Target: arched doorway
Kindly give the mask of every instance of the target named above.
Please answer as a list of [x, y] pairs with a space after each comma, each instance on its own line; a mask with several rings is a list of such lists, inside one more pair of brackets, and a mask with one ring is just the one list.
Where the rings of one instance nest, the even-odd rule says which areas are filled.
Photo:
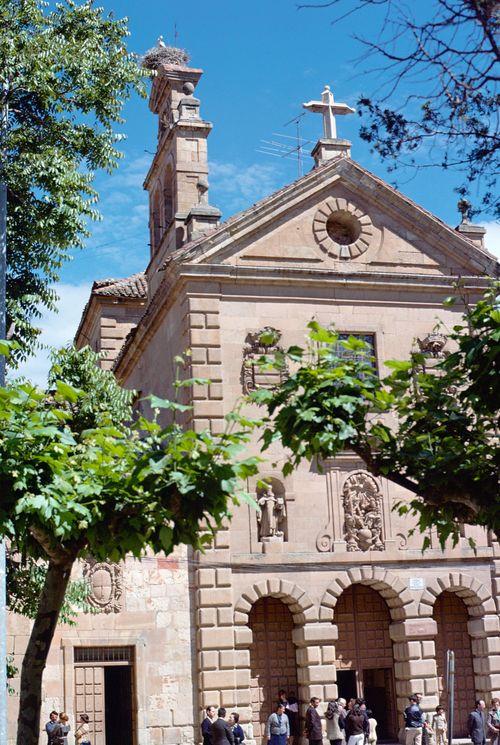
[[282, 688], [297, 695], [297, 676], [295, 650], [292, 640], [292, 633], [294, 626], [292, 614], [284, 603], [274, 597], [263, 597], [254, 604], [249, 615], [249, 625], [253, 633], [253, 639], [250, 650], [252, 717], [255, 738], [258, 743], [264, 742], [265, 724], [278, 698], [278, 691]]
[[338, 638], [336, 645], [337, 682], [340, 696], [347, 698], [360, 696], [366, 699], [367, 705], [374, 712], [374, 716], [378, 723], [378, 736], [380, 740], [394, 740], [397, 735], [397, 721], [394, 679], [394, 662], [392, 644], [389, 633], [391, 619], [388, 607], [379, 593], [367, 586], [356, 584], [348, 588], [341, 594], [335, 607], [333, 622], [338, 626]]
[[447, 704], [446, 675], [446, 650], [453, 650], [455, 654], [455, 684], [454, 735], [460, 737], [467, 737], [467, 718], [476, 698], [471, 643], [467, 625], [469, 618], [467, 608], [462, 599], [450, 591], [445, 591], [437, 597], [434, 607], [434, 618], [437, 623], [436, 654], [438, 681], [438, 688], [441, 702], [446, 708]]

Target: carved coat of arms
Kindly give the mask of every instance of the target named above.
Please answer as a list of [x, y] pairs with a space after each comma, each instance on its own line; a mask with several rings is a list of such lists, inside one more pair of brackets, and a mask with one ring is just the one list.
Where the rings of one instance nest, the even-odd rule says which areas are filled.
[[91, 588], [91, 592], [88, 600], [90, 604], [105, 613], [118, 613], [121, 609], [122, 583], [121, 567], [117, 564], [105, 562], [99, 562], [90, 557], [85, 562], [83, 570], [83, 576], [89, 583]]
[[262, 365], [258, 362], [264, 357], [273, 357], [278, 353], [282, 353], [283, 349], [279, 344], [281, 337], [281, 332], [273, 327], [265, 327], [257, 331], [248, 334], [243, 349], [243, 360], [241, 376], [243, 391], [247, 394], [259, 388], [271, 388], [279, 385], [289, 376], [285, 361], [279, 368]]

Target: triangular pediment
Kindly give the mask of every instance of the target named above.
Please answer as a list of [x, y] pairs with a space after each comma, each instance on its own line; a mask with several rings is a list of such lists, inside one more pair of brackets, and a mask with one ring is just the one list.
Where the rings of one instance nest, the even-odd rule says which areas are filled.
[[255, 267], [262, 266], [271, 267], [318, 268], [334, 272], [374, 272], [453, 275], [457, 274], [480, 275], [494, 273], [496, 261], [493, 257], [350, 159], [338, 158], [314, 170], [302, 178], [232, 218], [204, 239], [179, 251], [176, 259], [196, 263]]

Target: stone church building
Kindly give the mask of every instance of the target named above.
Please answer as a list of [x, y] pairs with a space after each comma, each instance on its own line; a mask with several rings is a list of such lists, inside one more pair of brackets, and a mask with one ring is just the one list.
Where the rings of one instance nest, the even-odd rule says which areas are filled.
[[[77, 626], [58, 628], [44, 679], [44, 723], [51, 708], [67, 711], [72, 722], [84, 710], [91, 717], [92, 745], [172, 745], [199, 743], [203, 708], [210, 703], [238, 712], [250, 738], [262, 745], [264, 723], [281, 687], [297, 694], [303, 708], [313, 694], [325, 702], [339, 696], [364, 695], [374, 712], [381, 740], [395, 743], [409, 693], [421, 691], [427, 711], [445, 699], [445, 650], [456, 651], [456, 734], [463, 737], [466, 716], [476, 698], [500, 693], [500, 547], [481, 529], [464, 526], [459, 544], [442, 552], [434, 536], [423, 554], [421, 534], [409, 534], [413, 522], [396, 514], [392, 506], [409, 495], [390, 482], [372, 477], [353, 453], [346, 452], [320, 470], [313, 464], [303, 465], [287, 479], [282, 476], [283, 453], [276, 446], [261, 468], [271, 487], [261, 492], [250, 482], [261, 512], [245, 505], [235, 508], [232, 521], [203, 556], [185, 548], [168, 557], [150, 556], [118, 566], [87, 561], [79, 569], [92, 582], [92, 600], [101, 613], [81, 615]], [[224, 222], [208, 198], [207, 140], [213, 125], [204, 119], [194, 92], [203, 70], [164, 63], [153, 82], [149, 107], [157, 120], [159, 142], [144, 184], [150, 199], [150, 257], [144, 272], [127, 278], [95, 281], [75, 340], [107, 354], [103, 365], [141, 395], [172, 396], [175, 356], [191, 349], [189, 374], [212, 382], [193, 387], [191, 426], [217, 433], [224, 427], [224, 416], [245, 392], [277, 381], [254, 367], [257, 355], [304, 342], [307, 322], [313, 318], [346, 334], [361, 335], [371, 346], [381, 375], [385, 360], [406, 357], [416, 342], [431, 361], [447, 353], [447, 337], [435, 328], [438, 317], [450, 328], [462, 310], [441, 305], [459, 276], [473, 300], [496, 270], [495, 260], [483, 246], [484, 230], [465, 221], [454, 230], [353, 160], [349, 142], [337, 137], [334, 118], [351, 110], [335, 102], [329, 89], [307, 108], [323, 116], [323, 134], [313, 150], [314, 166], [309, 173]], [[29, 621], [13, 618], [10, 650], [18, 662], [26, 643]], [[10, 699], [15, 719], [17, 696]]]

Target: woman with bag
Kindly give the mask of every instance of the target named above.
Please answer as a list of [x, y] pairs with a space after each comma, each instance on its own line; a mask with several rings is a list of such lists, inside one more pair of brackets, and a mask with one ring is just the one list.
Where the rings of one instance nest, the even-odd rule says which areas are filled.
[[89, 722], [89, 717], [86, 713], [80, 714], [79, 723], [75, 732], [75, 737], [76, 745], [91, 745], [89, 737], [90, 733]]

